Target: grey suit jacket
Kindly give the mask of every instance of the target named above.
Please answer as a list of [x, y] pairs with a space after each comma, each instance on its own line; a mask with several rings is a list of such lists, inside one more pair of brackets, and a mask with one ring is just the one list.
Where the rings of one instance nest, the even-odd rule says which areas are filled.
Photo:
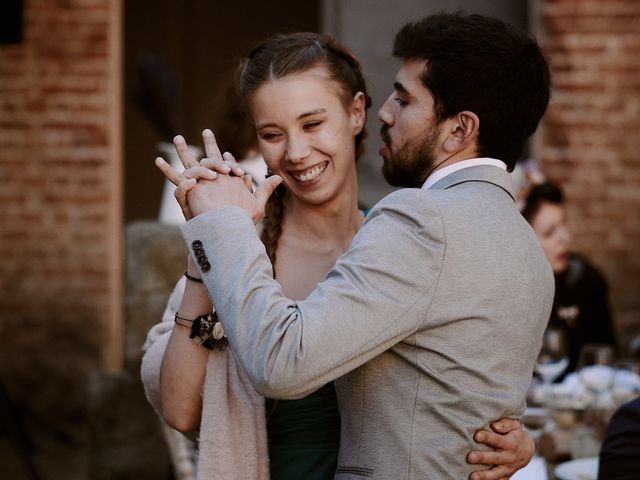
[[440, 180], [431, 190], [405, 189], [392, 193], [374, 207], [346, 253], [306, 300], [295, 302], [285, 297], [272, 277], [271, 266], [249, 216], [237, 207], [221, 208], [196, 217], [180, 228], [188, 244], [198, 255], [202, 275], [236, 355], [258, 391], [270, 398], [300, 398], [335, 378], [342, 420], [342, 434], [337, 479], [464, 479], [474, 469], [464, 461], [466, 453], [473, 447], [472, 432], [501, 417], [521, 414], [533, 367], [553, 301], [553, 275], [533, 232], [514, 205], [509, 177], [505, 171], [489, 165], [462, 169]]

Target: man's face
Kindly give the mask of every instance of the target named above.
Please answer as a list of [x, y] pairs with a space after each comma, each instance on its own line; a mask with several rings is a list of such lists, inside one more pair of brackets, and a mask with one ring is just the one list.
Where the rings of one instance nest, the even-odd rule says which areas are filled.
[[426, 64], [425, 60], [409, 59], [404, 62], [396, 77], [394, 84], [394, 90], [378, 112], [378, 117], [382, 124], [380, 133], [384, 146], [378, 151], [384, 157], [383, 175], [392, 186], [417, 187], [422, 185], [433, 168], [436, 164], [440, 143], [439, 139], [441, 131], [440, 125], [436, 120], [433, 96], [420, 80]]

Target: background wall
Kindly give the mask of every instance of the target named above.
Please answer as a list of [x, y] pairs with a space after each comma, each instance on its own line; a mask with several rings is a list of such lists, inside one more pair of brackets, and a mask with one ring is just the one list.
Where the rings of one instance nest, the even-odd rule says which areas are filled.
[[568, 215], [576, 249], [586, 254], [602, 269], [609, 282], [620, 346], [624, 348], [629, 340], [628, 332], [640, 330], [640, 155], [640, 69], [640, 2], [613, 0], [546, 0], [533, 3], [535, 27], [551, 63], [553, 79], [553, 98], [536, 140], [535, 154], [548, 176], [564, 185], [567, 196]]
[[122, 250], [120, 110], [120, 2], [107, 0], [35, 1], [25, 2], [23, 41], [17, 44], [0, 46], [0, 286], [0, 382], [11, 391], [17, 402], [30, 408], [39, 421], [53, 426], [81, 414], [85, 403], [87, 374], [98, 368], [119, 368], [120, 337], [113, 329], [122, 324], [120, 296]]

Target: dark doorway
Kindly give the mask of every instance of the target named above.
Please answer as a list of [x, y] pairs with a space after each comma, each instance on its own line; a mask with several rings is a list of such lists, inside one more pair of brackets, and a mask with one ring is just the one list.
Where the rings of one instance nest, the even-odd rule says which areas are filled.
[[155, 219], [158, 213], [163, 184], [163, 180], [152, 163], [157, 153], [156, 144], [161, 141], [170, 141], [174, 134], [181, 133], [192, 143], [200, 144], [200, 132], [211, 125], [222, 86], [227, 82], [238, 60], [258, 41], [274, 33], [303, 30], [318, 31], [320, 27], [320, 9], [319, 0], [304, 1], [284, 0], [274, 3], [254, 1], [160, 0], [138, 0], [124, 3], [125, 112], [124, 127], [125, 222], [142, 219]]

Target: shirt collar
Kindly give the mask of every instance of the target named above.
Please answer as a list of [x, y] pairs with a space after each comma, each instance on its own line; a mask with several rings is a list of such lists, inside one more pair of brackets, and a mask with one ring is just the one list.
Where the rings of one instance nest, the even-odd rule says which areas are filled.
[[430, 188], [441, 179], [459, 170], [466, 168], [482, 165], [488, 165], [500, 168], [506, 171], [507, 167], [503, 161], [496, 159], [486, 157], [482, 158], [475, 158], [459, 161], [435, 171], [428, 177], [421, 188], [426, 190]]

